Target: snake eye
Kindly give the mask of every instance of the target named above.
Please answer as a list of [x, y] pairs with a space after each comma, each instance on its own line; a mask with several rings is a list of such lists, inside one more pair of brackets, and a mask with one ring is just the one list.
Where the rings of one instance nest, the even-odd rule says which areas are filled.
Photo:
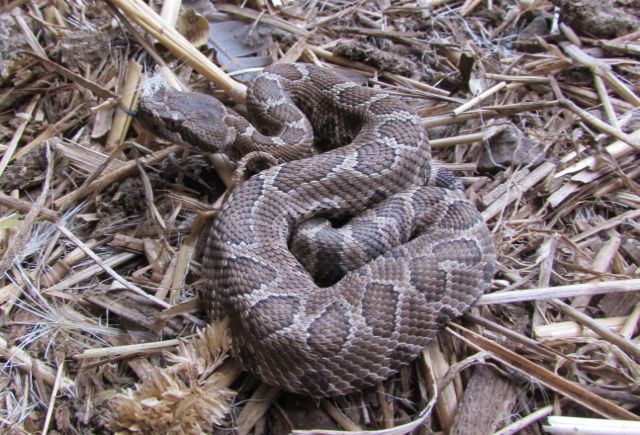
[[165, 121], [166, 127], [168, 130], [173, 131], [179, 130], [181, 126], [183, 120], [181, 119], [166, 119]]
[[182, 125], [186, 118], [180, 111], [176, 110], [170, 110], [165, 113], [165, 116], [162, 117], [166, 128], [170, 131], [176, 131], [180, 129]]

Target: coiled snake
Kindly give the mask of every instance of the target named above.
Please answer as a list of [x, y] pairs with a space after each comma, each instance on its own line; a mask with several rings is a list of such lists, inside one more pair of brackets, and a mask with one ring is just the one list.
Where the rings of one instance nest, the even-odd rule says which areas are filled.
[[386, 93], [356, 85], [326, 69], [304, 64], [279, 64], [266, 68], [249, 86], [247, 107], [260, 131], [216, 100], [201, 94], [167, 93], [144, 100], [140, 110], [148, 122], [160, 127], [166, 136], [238, 158], [254, 152], [269, 152], [279, 163], [251, 177], [230, 195], [205, 240], [202, 267], [205, 284], [201, 294], [211, 319], [228, 318], [234, 352], [246, 369], [267, 383], [316, 397], [346, 394], [384, 380], [414, 359], [446, 322], [467, 310], [490, 284], [496, 259], [490, 234], [475, 206], [464, 197], [458, 181], [448, 172], [433, 170], [428, 141], [417, 114], [408, 105]]

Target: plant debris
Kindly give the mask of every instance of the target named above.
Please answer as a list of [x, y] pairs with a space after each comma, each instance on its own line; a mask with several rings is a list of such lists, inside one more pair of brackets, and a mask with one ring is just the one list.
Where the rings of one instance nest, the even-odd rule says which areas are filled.
[[[363, 432], [385, 433], [543, 433], [588, 427], [607, 434], [640, 428], [638, 324], [640, 317], [640, 153], [640, 19], [636, 2], [619, 0], [313, 1], [257, 0], [253, 2], [184, 1], [181, 9], [166, 0], [159, 19], [160, 2], [139, 0], [13, 1], [0, 5], [0, 255], [0, 433], [223, 433], [254, 434]], [[354, 82], [391, 92], [416, 108], [429, 135], [436, 164], [456, 172], [493, 233], [499, 261], [491, 290], [463, 318], [449, 324], [413, 364], [374, 389], [316, 402], [258, 382], [227, 354], [233, 333], [223, 324], [207, 325], [196, 299], [201, 280], [198, 239], [226, 199], [233, 172], [227, 159], [182, 143], [167, 143], [135, 117], [139, 97], [161, 85], [209, 93], [242, 112], [247, 83], [263, 67], [274, 62], [308, 62], [336, 70]], [[197, 41], [198, 49], [171, 25], [182, 15], [180, 30]]]

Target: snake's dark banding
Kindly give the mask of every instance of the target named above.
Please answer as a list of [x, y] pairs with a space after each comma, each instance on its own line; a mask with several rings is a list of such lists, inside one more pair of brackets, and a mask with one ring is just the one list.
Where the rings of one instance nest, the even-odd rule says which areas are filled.
[[254, 151], [268, 151], [279, 163], [251, 177], [231, 194], [206, 236], [202, 267], [205, 283], [201, 293], [211, 319], [228, 318], [234, 353], [246, 368], [264, 382], [316, 397], [341, 395], [381, 382], [412, 361], [446, 323], [466, 311], [490, 285], [496, 260], [491, 236], [476, 207], [465, 198], [453, 176], [433, 169], [428, 141], [417, 114], [407, 104], [386, 93], [354, 84], [329, 70], [305, 64], [279, 64], [266, 68], [249, 87], [247, 106], [256, 128], [214, 99], [200, 94], [166, 94], [143, 101], [141, 112], [155, 124], [168, 130], [165, 135], [238, 158]]

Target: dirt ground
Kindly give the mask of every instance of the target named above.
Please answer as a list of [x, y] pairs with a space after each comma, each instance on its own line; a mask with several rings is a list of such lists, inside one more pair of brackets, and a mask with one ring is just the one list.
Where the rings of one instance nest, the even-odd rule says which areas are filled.
[[[365, 432], [400, 434], [566, 433], [574, 429], [604, 433], [640, 433], [640, 350], [637, 333], [640, 316], [640, 165], [640, 3], [635, 0], [442, 0], [308, 1], [256, 0], [247, 2], [165, 1], [160, 20], [161, 2], [125, 1], [4, 0], [0, 2], [0, 293], [0, 433], [221, 433], [256, 434]], [[499, 256], [492, 286], [469, 313], [446, 326], [414, 363], [377, 387], [342, 397], [314, 400], [262, 384], [230, 357], [232, 334], [223, 322], [208, 326], [195, 294], [202, 281], [198, 239], [227, 199], [233, 168], [227, 159], [184, 143], [161, 139], [135, 115], [138, 101], [164, 85], [208, 93], [244, 114], [245, 87], [260, 69], [275, 62], [305, 62], [331, 68], [356, 83], [391, 92], [416, 109], [429, 136], [435, 163], [456, 173], [490, 229]]]

